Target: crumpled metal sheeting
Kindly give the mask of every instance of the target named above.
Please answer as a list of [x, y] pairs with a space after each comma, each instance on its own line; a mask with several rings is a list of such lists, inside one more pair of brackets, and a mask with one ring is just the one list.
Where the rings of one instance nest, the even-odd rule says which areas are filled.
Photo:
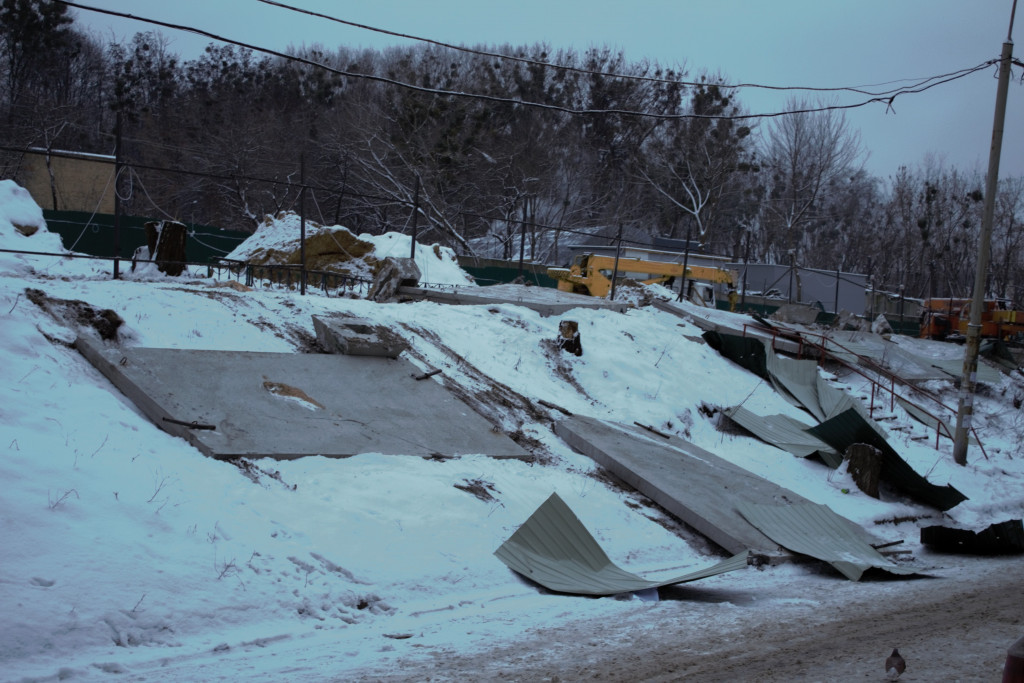
[[874, 422], [868, 420], [854, 409], [850, 409], [807, 431], [832, 446], [837, 452], [845, 453], [850, 445], [857, 443], [869, 444], [882, 452], [881, 480], [919, 501], [945, 512], [968, 498], [951, 485], [941, 486], [928, 482], [926, 478], [916, 472], [893, 448], [874, 426]]
[[796, 360], [779, 356], [770, 349], [766, 349], [766, 368], [772, 382], [778, 392], [799, 407], [803, 407], [821, 423], [851, 407], [861, 408], [850, 394], [829, 384], [819, 373], [816, 360]]
[[811, 426], [791, 417], [781, 414], [766, 416], [760, 416], [740, 406], [734, 406], [722, 410], [728, 417], [763, 441], [799, 457], [819, 456], [831, 469], [837, 468], [844, 458], [825, 442], [805, 431]]
[[553, 591], [563, 593], [602, 596], [633, 592], [701, 579], [746, 567], [748, 553], [744, 552], [706, 568], [667, 580], [651, 581], [623, 569], [614, 564], [582, 523], [557, 493], [553, 493], [494, 554], [505, 564], [521, 575]]

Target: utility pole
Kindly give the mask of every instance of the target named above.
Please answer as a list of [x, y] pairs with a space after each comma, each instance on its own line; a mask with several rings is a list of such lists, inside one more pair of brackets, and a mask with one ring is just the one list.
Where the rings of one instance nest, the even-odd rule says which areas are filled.
[[120, 250], [120, 228], [122, 208], [121, 203], [121, 191], [120, 182], [123, 169], [122, 154], [122, 114], [119, 108], [116, 115], [115, 132], [115, 160], [114, 183], [114, 210], [113, 233], [113, 279], [120, 279], [120, 266], [119, 262]]
[[967, 460], [968, 435], [971, 427], [977, 370], [981, 322], [990, 253], [990, 245], [997, 187], [1008, 88], [1012, 58], [1012, 31], [1016, 5], [1014, 0], [1007, 39], [1002, 45], [992, 137], [985, 195], [985, 202], [979, 240], [976, 274], [968, 327], [953, 450], [954, 462], [965, 467]]

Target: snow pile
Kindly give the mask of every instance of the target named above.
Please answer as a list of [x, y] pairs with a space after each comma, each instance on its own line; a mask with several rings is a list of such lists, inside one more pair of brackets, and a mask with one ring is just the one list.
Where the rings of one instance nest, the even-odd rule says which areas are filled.
[[[562, 497], [618, 565], [652, 579], [711, 564], [720, 558], [709, 544], [635, 494], [614, 484], [587, 458], [572, 451], [550, 428], [560, 414], [537, 408], [542, 399], [580, 414], [671, 432], [852, 519], [886, 541], [902, 538], [928, 565], [944, 564], [917, 543], [918, 526], [951, 521], [973, 527], [1024, 515], [1024, 459], [1015, 456], [1022, 437], [1020, 412], [1010, 407], [1020, 386], [1009, 379], [978, 396], [976, 418], [989, 458], [972, 449], [968, 468], [952, 464], [948, 439], [933, 449], [934, 434], [899, 413], [881, 413], [894, 446], [916, 470], [938, 484], [951, 483], [971, 498], [945, 515], [890, 493], [879, 501], [860, 493], [845, 470], [832, 471], [720, 426], [715, 406], [742, 405], [759, 414], [803, 415], [766, 384], [699, 341], [699, 327], [648, 307], [620, 313], [579, 308], [567, 316], [578, 322], [584, 353], [578, 358], [555, 350], [559, 321], [515, 305], [377, 304], [363, 300], [275, 291], [235, 291], [210, 280], [117, 281], [79, 276], [67, 260], [49, 258], [45, 277], [33, 270], [0, 272], [0, 355], [0, 478], [6, 486], [0, 500], [0, 667], [6, 680], [118, 677], [127, 680], [332, 680], [388, 677], [410, 662], [441, 667], [450, 655], [524, 640], [543, 627], [576, 624], [594, 654], [621, 645], [621, 632], [606, 625], [635, 622], [644, 637], [691, 620], [726, 629], [754, 607], [717, 599], [660, 603], [550, 595], [516, 576], [492, 553], [554, 491]], [[72, 309], [114, 310], [123, 320], [120, 343], [153, 347], [290, 353], [309, 348], [313, 314], [344, 313], [368, 319], [406, 336], [411, 362], [436, 369], [539, 457], [534, 463], [471, 456], [445, 462], [368, 453], [339, 461], [319, 457], [234, 464], [207, 459], [185, 442], [160, 431], [68, 345], [78, 334], [92, 334], [85, 316], [52, 318], [36, 303], [44, 298]], [[774, 592], [779, 586], [820, 596], [899, 588], [898, 581], [837, 588], [842, 581], [806, 565], [745, 570], [703, 580], [699, 589], [757, 591], [756, 608], [781, 620], [806, 616]], [[281, 249], [296, 225], [284, 217], [253, 237], [250, 249]], [[407, 255], [408, 237], [359, 238], [376, 258]], [[416, 260], [438, 265], [423, 279], [461, 276], [429, 249]], [[869, 401], [872, 389], [853, 375], [839, 379], [855, 395]], [[3, 229], [0, 248], [27, 244], [25, 236]], [[838, 605], [815, 605], [815, 613], [840, 613]], [[952, 384], [932, 388], [953, 394]]]
[[[0, 180], [0, 248], [15, 250], [56, 253], [65, 252], [59, 235], [48, 232], [41, 208], [34, 201], [28, 191], [21, 187], [11, 180]], [[29, 258], [22, 255], [0, 253], [0, 268], [10, 274], [25, 272], [30, 262]]]
[[[308, 269], [339, 273], [366, 280], [372, 280], [384, 259], [390, 257], [408, 258], [410, 254], [411, 236], [392, 233], [376, 236], [365, 234], [357, 236], [343, 226], [323, 226], [307, 220], [306, 225], [305, 256]], [[290, 212], [284, 212], [275, 216], [268, 216], [255, 232], [224, 258], [260, 265], [288, 264], [299, 265], [302, 258], [300, 246], [302, 230], [300, 215]], [[422, 274], [421, 281], [425, 283], [462, 285], [473, 284], [472, 278], [459, 268], [454, 252], [449, 248], [433, 245], [416, 244], [415, 260]]]

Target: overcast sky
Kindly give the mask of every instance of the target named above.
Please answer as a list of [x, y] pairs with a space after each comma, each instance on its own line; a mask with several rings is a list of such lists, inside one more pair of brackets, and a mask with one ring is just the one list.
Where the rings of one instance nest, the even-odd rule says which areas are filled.
[[[669, 66], [685, 65], [691, 74], [720, 72], [731, 82], [822, 87], [854, 86], [941, 75], [998, 58], [1009, 29], [1012, 0], [858, 0], [852, 3], [823, 0], [616, 0], [525, 0], [501, 4], [480, 0], [362, 0], [281, 0], [289, 4], [358, 23], [455, 44], [486, 45], [549, 43], [554, 49], [609, 45], [623, 50], [630, 61], [651, 60]], [[891, 112], [878, 103], [846, 113], [869, 153], [865, 167], [874, 175], [887, 178], [902, 165], [917, 166], [929, 158], [968, 171], [987, 170], [996, 93], [996, 66], [922, 93], [897, 97]], [[297, 45], [386, 47], [410, 42], [248, 0], [80, 0], [82, 4], [195, 27], [236, 40], [278, 50]], [[1024, 175], [1024, 88], [1021, 68], [1013, 69], [999, 176]], [[151, 25], [75, 9], [76, 23], [88, 25], [104, 40], [126, 40], [139, 31], [155, 30]], [[783, 111], [786, 96], [745, 89], [739, 98], [749, 112]], [[188, 59], [198, 56], [210, 39], [164, 29], [173, 51]], [[841, 103], [862, 102], [861, 96], [842, 96]], [[1018, 49], [1014, 57], [1024, 60], [1024, 49]]]

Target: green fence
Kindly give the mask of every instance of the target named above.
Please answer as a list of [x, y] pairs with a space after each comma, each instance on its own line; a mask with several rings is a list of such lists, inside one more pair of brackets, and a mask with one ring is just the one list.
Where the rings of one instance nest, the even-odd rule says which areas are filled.
[[[84, 212], [43, 210], [49, 231], [60, 235], [65, 248], [81, 253], [110, 258], [114, 257], [114, 216], [110, 214], [92, 214]], [[191, 263], [210, 263], [230, 252], [250, 235], [240, 231], [223, 230], [215, 227], [195, 224], [186, 224], [188, 228], [186, 244], [186, 258]], [[130, 259], [137, 248], [147, 244], [144, 224], [155, 219], [136, 216], [121, 216], [118, 240], [120, 245], [119, 256]]]
[[557, 281], [546, 274], [548, 266], [539, 264], [523, 263], [521, 271], [519, 261], [506, 261], [495, 259], [487, 259], [465, 256], [458, 256], [458, 265], [473, 277], [477, 284], [482, 286], [514, 282], [521, 274], [525, 281], [531, 284], [544, 287], [557, 288]]

